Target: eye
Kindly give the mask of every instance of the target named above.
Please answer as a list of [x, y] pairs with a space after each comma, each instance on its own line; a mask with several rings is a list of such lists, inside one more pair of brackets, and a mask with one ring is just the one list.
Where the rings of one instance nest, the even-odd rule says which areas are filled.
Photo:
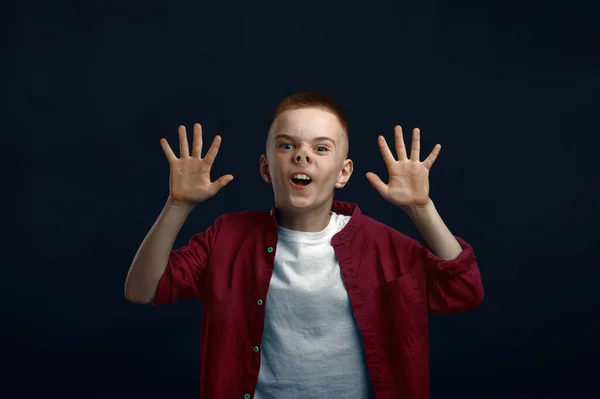
[[[279, 145], [279, 148], [290, 149], [294, 146], [293, 145], [289, 143], [284, 143]], [[288, 146], [288, 148], [285, 147]]]
[[320, 152], [325, 152], [330, 150], [328, 148], [323, 146], [319, 146], [318, 148], [317, 146], [317, 151]]

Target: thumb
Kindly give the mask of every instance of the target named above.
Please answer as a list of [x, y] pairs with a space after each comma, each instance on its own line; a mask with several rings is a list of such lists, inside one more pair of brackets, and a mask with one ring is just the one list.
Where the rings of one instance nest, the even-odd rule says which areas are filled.
[[371, 172], [366, 173], [366, 175], [367, 179], [374, 188], [383, 196], [384, 196], [384, 194], [387, 190], [387, 186], [380, 178], [380, 177], [375, 174]]
[[218, 191], [224, 187], [228, 184], [234, 179], [233, 175], [229, 174], [222, 176], [217, 180], [213, 183], [216, 185]]

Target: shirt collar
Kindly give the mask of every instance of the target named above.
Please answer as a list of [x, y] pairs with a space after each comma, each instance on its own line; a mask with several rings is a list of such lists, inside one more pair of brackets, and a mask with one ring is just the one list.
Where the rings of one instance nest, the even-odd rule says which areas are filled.
[[[331, 207], [332, 212], [343, 215], [351, 216], [351, 219], [345, 227], [333, 237], [332, 242], [334, 245], [347, 244], [353, 239], [355, 234], [363, 224], [364, 217], [358, 205], [354, 203], [334, 200]], [[276, 219], [276, 208], [272, 207], [269, 213], [271, 217], [273, 227], [276, 228], [277, 224]]]
[[[360, 209], [357, 204], [348, 202], [334, 200], [331, 207], [331, 211], [337, 214], [340, 214], [350, 216], [353, 218], [357, 216], [361, 217], [362, 213]], [[276, 207], [272, 207], [269, 214], [274, 220], [276, 217]]]

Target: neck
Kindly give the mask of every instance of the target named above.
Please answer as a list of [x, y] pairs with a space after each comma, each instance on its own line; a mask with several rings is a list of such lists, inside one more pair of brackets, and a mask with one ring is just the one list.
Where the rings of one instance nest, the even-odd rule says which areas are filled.
[[323, 230], [328, 226], [330, 219], [330, 215], [332, 200], [330, 200], [321, 206], [308, 210], [289, 210], [277, 208], [277, 221], [280, 226], [286, 229], [290, 230], [308, 232], [318, 232]]

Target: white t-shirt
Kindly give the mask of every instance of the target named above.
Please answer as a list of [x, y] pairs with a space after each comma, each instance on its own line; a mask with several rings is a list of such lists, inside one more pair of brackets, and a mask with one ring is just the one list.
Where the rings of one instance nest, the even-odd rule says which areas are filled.
[[328, 226], [321, 232], [302, 232], [289, 230], [278, 226], [278, 240], [273, 272], [265, 304], [265, 322], [261, 345], [261, 362], [255, 399], [362, 399], [375, 398], [369, 377], [361, 338], [340, 272], [340, 268], [331, 243], [332, 237], [344, 228], [351, 216], [332, 214]]

